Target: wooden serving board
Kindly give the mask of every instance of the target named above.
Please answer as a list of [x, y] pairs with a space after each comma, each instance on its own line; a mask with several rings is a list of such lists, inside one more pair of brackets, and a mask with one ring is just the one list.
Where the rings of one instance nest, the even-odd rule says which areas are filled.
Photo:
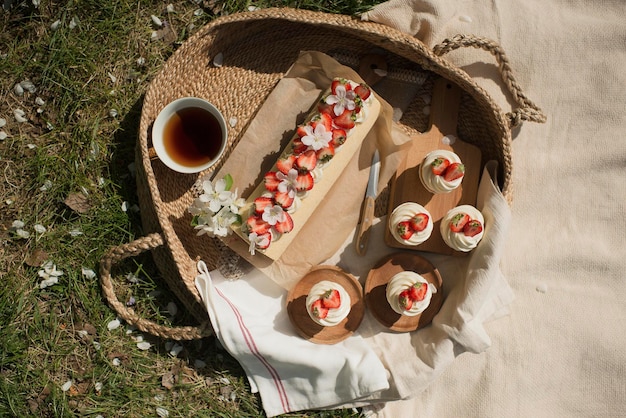
[[[359, 326], [364, 316], [365, 310], [365, 305], [362, 286], [354, 277], [335, 266], [327, 265], [321, 265], [312, 268], [289, 292], [286, 303], [289, 318], [297, 333], [302, 337], [312, 342], [322, 344], [335, 344], [349, 337]], [[309, 315], [306, 305], [306, 299], [312, 287], [317, 283], [324, 280], [340, 284], [344, 288], [350, 297], [351, 309], [347, 317], [337, 325], [324, 327], [313, 321]]]
[[[478, 147], [460, 140], [457, 133], [457, 123], [461, 92], [460, 88], [447, 80], [441, 78], [435, 81], [430, 108], [430, 129], [422, 134], [415, 135], [405, 158], [400, 164], [390, 184], [388, 215], [400, 204], [406, 202], [415, 202], [421, 204], [430, 212], [434, 225], [431, 237], [419, 246], [409, 246], [396, 241], [389, 231], [389, 224], [385, 230], [385, 242], [390, 247], [452, 255], [464, 253], [453, 250], [445, 244], [440, 233], [440, 224], [442, 219], [449, 210], [461, 204], [475, 205], [481, 168], [481, 153]], [[466, 169], [462, 183], [458, 188], [448, 193], [432, 194], [422, 184], [419, 177], [420, 164], [427, 153], [440, 149], [455, 152], [464, 164]]]
[[[374, 317], [383, 325], [391, 330], [399, 332], [408, 332], [416, 330], [430, 324], [435, 315], [439, 312], [444, 300], [442, 285], [442, 279], [437, 269], [426, 259], [412, 252], [400, 252], [384, 257], [369, 273], [365, 285], [365, 296], [366, 304]], [[388, 283], [394, 275], [403, 271], [412, 271], [419, 274], [427, 281], [435, 286], [437, 292], [432, 294], [431, 302], [426, 310], [417, 316], [407, 316], [401, 315], [394, 311], [389, 304], [386, 297], [386, 288]]]

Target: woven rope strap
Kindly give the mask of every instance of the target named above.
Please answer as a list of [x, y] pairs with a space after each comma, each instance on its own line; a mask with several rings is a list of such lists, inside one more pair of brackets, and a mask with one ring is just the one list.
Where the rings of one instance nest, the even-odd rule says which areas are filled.
[[213, 334], [209, 321], [199, 326], [173, 327], [161, 325], [149, 320], [142, 318], [129, 308], [123, 303], [119, 301], [115, 293], [111, 276], [112, 267], [117, 263], [129, 257], [133, 257], [150, 250], [157, 248], [164, 244], [162, 236], [158, 233], [154, 233], [138, 239], [130, 243], [112, 248], [102, 259], [100, 265], [100, 276], [103, 292], [109, 304], [117, 313], [126, 322], [135, 326], [141, 331], [167, 339], [182, 340], [191, 340], [210, 336]]
[[506, 114], [511, 128], [518, 126], [523, 121], [528, 121], [540, 123], [545, 123], [547, 118], [541, 109], [524, 94], [521, 87], [515, 78], [507, 56], [499, 44], [490, 39], [469, 35], [457, 35], [448, 39], [433, 47], [434, 55], [441, 56], [462, 47], [471, 47], [484, 50], [491, 53], [495, 58], [499, 65], [499, 71], [506, 86], [516, 102], [520, 107]]

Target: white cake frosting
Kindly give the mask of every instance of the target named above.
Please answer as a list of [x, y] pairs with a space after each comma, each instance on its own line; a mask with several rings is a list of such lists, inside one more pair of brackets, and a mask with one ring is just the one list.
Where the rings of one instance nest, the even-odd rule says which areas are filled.
[[[402, 244], [416, 246], [426, 241], [431, 235], [433, 228], [432, 216], [426, 208], [419, 204], [414, 202], [405, 202], [396, 207], [392, 212], [390, 216], [390, 220], [388, 226], [393, 237]], [[428, 224], [424, 230], [420, 231], [415, 231], [409, 239], [404, 239], [398, 234], [397, 227], [398, 223], [409, 219], [419, 213], [425, 213], [429, 218]]]
[[447, 193], [457, 188], [462, 183], [463, 177], [457, 179], [452, 181], [446, 181], [442, 175], [437, 175], [432, 172], [431, 164], [438, 158], [446, 158], [451, 163], [462, 163], [458, 155], [451, 151], [445, 150], [434, 150], [425, 156], [420, 166], [419, 175], [421, 181], [425, 188], [432, 193]]
[[[483, 237], [484, 231], [484, 218], [481, 212], [471, 205], [461, 205], [449, 210], [442, 220], [440, 226], [440, 231], [443, 239], [446, 244], [453, 249], [464, 252], [468, 252], [475, 248]], [[469, 215], [470, 219], [480, 221], [483, 228], [481, 232], [474, 236], [468, 236], [462, 232], [455, 232], [450, 229], [450, 222], [458, 213], [465, 213]]]
[[[433, 293], [437, 292], [436, 287], [430, 283], [422, 276], [412, 271], [402, 271], [393, 276], [387, 285], [386, 290], [386, 297], [389, 304], [396, 313], [407, 316], [415, 316], [421, 313], [427, 309], [430, 303]], [[417, 283], [426, 283], [428, 287], [424, 299], [420, 301], [414, 301], [410, 309], [406, 310], [400, 304], [400, 294], [404, 291], [415, 285]]]
[[[312, 320], [318, 324], [324, 326], [333, 326], [338, 324], [346, 318], [350, 311], [351, 307], [351, 300], [349, 295], [345, 289], [340, 284], [330, 281], [324, 280], [313, 285], [306, 299], [306, 305], [307, 311]], [[312, 307], [313, 303], [322, 297], [327, 292], [333, 288], [339, 292], [341, 304], [338, 308], [333, 308], [329, 309], [328, 314], [325, 318], [317, 318], [312, 313]]]

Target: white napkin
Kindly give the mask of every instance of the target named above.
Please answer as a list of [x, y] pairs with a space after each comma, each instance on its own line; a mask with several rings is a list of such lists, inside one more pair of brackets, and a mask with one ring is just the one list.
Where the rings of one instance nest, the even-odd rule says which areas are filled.
[[195, 282], [201, 296], [206, 305], [215, 334], [224, 347], [243, 367], [248, 377], [252, 390], [260, 394], [264, 410], [269, 417], [300, 410], [333, 408], [349, 402], [355, 402], [389, 387], [388, 374], [374, 351], [357, 333], [342, 342], [332, 345], [325, 345], [312, 343], [296, 335], [289, 320], [285, 305], [287, 292], [258, 270], [254, 268], [242, 278], [235, 281], [226, 280], [218, 271], [208, 271], [204, 262], [200, 261], [198, 265], [199, 273]]

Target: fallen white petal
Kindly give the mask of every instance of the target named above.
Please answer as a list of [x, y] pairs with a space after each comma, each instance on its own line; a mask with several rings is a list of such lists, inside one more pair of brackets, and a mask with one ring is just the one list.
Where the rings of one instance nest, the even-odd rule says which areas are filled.
[[239, 120], [235, 117], [231, 117], [229, 120], [229, 123], [231, 127], [235, 127], [238, 121]]
[[69, 231], [70, 236], [75, 237], [82, 235], [84, 233], [81, 230], [77, 229], [73, 229]]
[[101, 348], [101, 344], [97, 341], [93, 341], [93, 345], [96, 350], [99, 351]]
[[166, 11], [169, 13], [173, 13], [175, 12], [173, 4], [172, 5], [171, 3], [167, 5]]
[[166, 409], [162, 407], [157, 407], [156, 410], [157, 415], [162, 418], [168, 417], [169, 415], [169, 411]]
[[116, 83], [117, 79], [116, 76], [109, 72], [108, 75], [112, 83]]
[[19, 220], [14, 220], [12, 224], [12, 228], [19, 229], [24, 227], [25, 225], [25, 223], [23, 221]]
[[143, 57], [139, 57], [137, 60], [137, 65], [140, 66], [144, 66], [145, 64], [145, 58]]
[[129, 205], [130, 204], [126, 201], [122, 202], [121, 208], [123, 212], [127, 212]]
[[179, 353], [183, 350], [183, 346], [179, 344], [174, 344], [170, 351], [169, 349], [169, 354], [174, 357], [178, 356]]
[[193, 14], [197, 17], [202, 15], [204, 13], [202, 9], [196, 9]]
[[32, 0], [32, 3], [35, 8], [38, 8], [40, 4], [41, 0]]
[[257, 10], [258, 8], [255, 6], [248, 6], [248, 11], [252, 12], [253, 11]]
[[219, 52], [214, 58], [213, 61], [213, 65], [216, 67], [222, 67], [224, 59], [223, 53]]
[[128, 273], [126, 277], [127, 281], [134, 284], [139, 282], [139, 278], [134, 274], [132, 273]]
[[30, 237], [30, 233], [29, 232], [22, 229], [17, 229], [16, 232], [17, 236], [20, 238], [26, 239]]
[[168, 311], [170, 315], [174, 316], [177, 314], [178, 310], [177, 305], [173, 302], [169, 302], [167, 305], [167, 311]]
[[95, 270], [83, 267], [81, 269], [81, 273], [84, 278], [89, 279], [94, 279], [96, 276]]
[[112, 363], [115, 366], [117, 366], [121, 365], [121, 361], [120, 359], [116, 357], [117, 358], [113, 358]]
[[81, 338], [85, 338], [89, 335], [88, 331], [84, 330], [79, 330], [77, 333]]
[[79, 17], [74, 16], [71, 21], [70, 20], [69, 27], [70, 29], [74, 29], [80, 22], [81, 21], [77, 18]]
[[116, 318], [108, 323], [107, 326], [108, 330], [113, 330], [119, 328], [119, 327], [121, 324], [121, 322]]
[[156, 27], [161, 27], [163, 24], [160, 18], [154, 15], [151, 15], [151, 18]]
[[73, 384], [72, 380], [69, 380], [63, 384], [61, 388], [63, 392], [67, 392], [71, 387]]
[[47, 279], [45, 279], [41, 282], [40, 283], [40, 289], [43, 289], [58, 283], [58, 278], [56, 277], [51, 277]]
[[42, 234], [45, 232], [46, 232], [46, 228], [43, 225], [39, 224], [35, 224], [34, 227], [34, 229], [37, 233]]
[[230, 380], [229, 379], [225, 377], [222, 377], [219, 379], [220, 383], [221, 383], [225, 385], [229, 385], [230, 384]]
[[7, 121], [5, 120], [7, 119], [1, 118], [0, 119], [0, 128], [4, 127], [5, 126]]
[[95, 390], [98, 392], [100, 392], [102, 389], [103, 388], [103, 384], [100, 382], [96, 382], [94, 386]]
[[51, 30], [56, 31], [59, 27], [61, 23], [61, 21], [59, 20], [57, 20], [50, 25]]
[[153, 40], [153, 41], [157, 39], [158, 39], [158, 33], [156, 31], [152, 31], [151, 36], [151, 40]]
[[137, 343], [137, 347], [141, 350], [145, 351], [150, 349], [152, 344], [146, 341], [142, 341], [142, 342]]
[[27, 147], [30, 149], [35, 149], [36, 147], [36, 145], [31, 143], [27, 144]]
[[118, 116], [118, 111], [116, 109], [112, 108], [111, 110], [110, 108], [109, 115], [114, 118]]
[[25, 80], [21, 82], [20, 83], [21, 87], [26, 90], [32, 93], [36, 92], [36, 88], [34, 84], [29, 80]]
[[19, 83], [15, 85], [13, 90], [16, 95], [19, 96], [23, 96], [24, 90], [22, 86]]
[[21, 109], [18, 108], [13, 111], [15, 119], [18, 123], [23, 123], [27, 121], [28, 120], [25, 116], [25, 112]]
[[49, 180], [45, 180], [43, 185], [41, 186], [39, 190], [41, 191], [45, 191], [49, 190], [52, 186], [53, 185], [51, 181]]

